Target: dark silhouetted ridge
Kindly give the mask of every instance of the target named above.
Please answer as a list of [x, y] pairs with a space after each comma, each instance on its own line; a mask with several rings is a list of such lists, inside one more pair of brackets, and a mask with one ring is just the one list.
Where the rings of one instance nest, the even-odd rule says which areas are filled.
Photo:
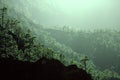
[[89, 74], [84, 70], [79, 68], [75, 65], [73, 65], [67, 66], [67, 67], [58, 60], [54, 59], [48, 59], [44, 57], [33, 63], [34, 62], [22, 61], [16, 60], [12, 57], [8, 57], [10, 58], [0, 58], [0, 80], [9, 80], [7, 79], [12, 80], [92, 80], [91, 75]]

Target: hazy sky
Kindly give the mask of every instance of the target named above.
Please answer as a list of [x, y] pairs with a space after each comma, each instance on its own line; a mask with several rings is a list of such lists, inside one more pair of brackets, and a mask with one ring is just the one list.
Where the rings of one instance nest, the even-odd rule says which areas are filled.
[[52, 25], [56, 26], [54, 25], [62, 26], [67, 25], [69, 26], [86, 28], [99, 27], [99, 28], [102, 27], [120, 27], [120, 0], [37, 0], [40, 10], [40, 20], [41, 24], [45, 25], [54, 26]]

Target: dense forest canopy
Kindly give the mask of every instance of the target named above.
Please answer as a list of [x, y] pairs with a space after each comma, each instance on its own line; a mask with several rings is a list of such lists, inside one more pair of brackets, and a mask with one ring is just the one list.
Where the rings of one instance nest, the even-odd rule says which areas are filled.
[[[92, 1], [74, 0], [69, 1], [67, 0], [33, 0], [0, 0], [0, 10], [1, 8], [0, 23], [0, 56], [4, 57], [8, 57], [11, 55], [16, 59], [20, 60], [25, 61], [35, 62], [36, 61], [42, 57], [53, 58], [59, 60], [66, 65], [75, 64], [79, 67], [82, 68], [92, 75], [93, 79], [96, 80], [110, 80], [110, 78], [116, 78], [120, 79], [120, 44], [120, 32], [119, 23], [120, 19], [119, 10], [119, 0], [105, 0], [107, 1], [101, 0], [102, 1], [98, 0], [97, 1], [93, 0]], [[4, 15], [4, 19], [3, 20], [3, 15], [2, 10], [5, 9]]]

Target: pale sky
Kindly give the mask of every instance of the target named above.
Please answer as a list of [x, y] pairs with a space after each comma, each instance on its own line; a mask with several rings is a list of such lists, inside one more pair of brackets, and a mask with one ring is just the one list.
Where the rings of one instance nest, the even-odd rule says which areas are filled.
[[62, 26], [66, 25], [68, 26], [81, 28], [82, 27], [86, 28], [99, 27], [120, 27], [120, 0], [36, 0], [38, 1], [38, 5], [40, 9], [40, 15], [39, 19], [41, 23], [41, 24], [49, 26], [57, 26], [55, 25]]

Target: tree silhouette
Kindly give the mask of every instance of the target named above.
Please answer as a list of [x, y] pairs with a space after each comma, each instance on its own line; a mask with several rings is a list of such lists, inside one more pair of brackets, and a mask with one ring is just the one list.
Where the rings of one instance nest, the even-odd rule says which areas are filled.
[[87, 61], [89, 60], [87, 56], [86, 56], [82, 59], [81, 60], [82, 64], [83, 63], [85, 70], [87, 70]]

